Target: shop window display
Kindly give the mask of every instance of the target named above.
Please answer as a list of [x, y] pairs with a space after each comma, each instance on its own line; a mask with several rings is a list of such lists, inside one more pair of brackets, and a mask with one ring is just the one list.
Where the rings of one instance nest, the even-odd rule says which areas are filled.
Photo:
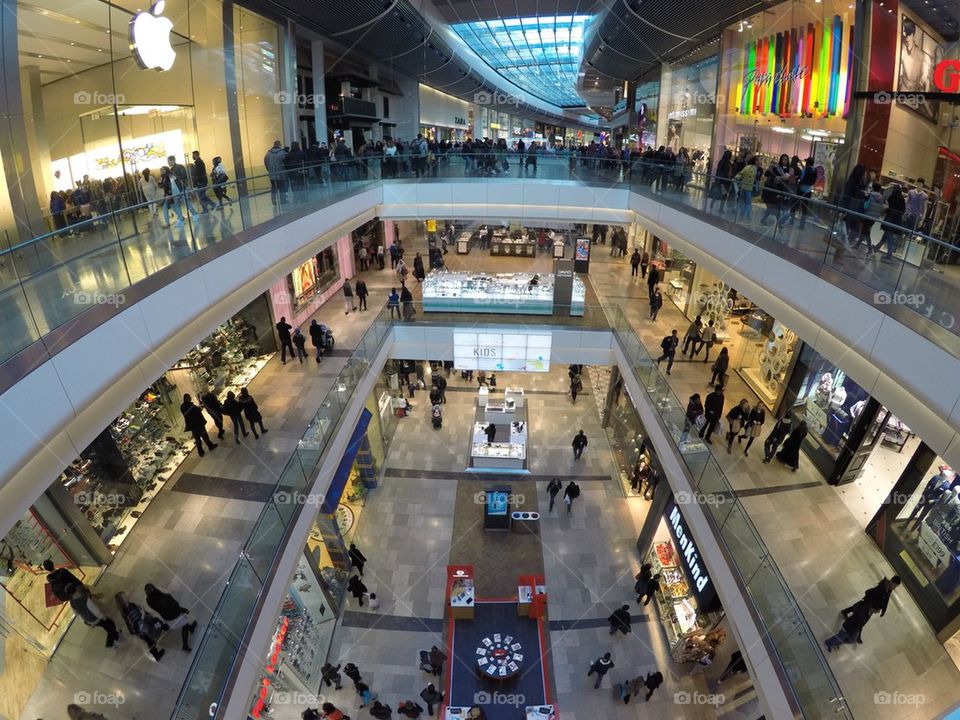
[[294, 311], [298, 312], [306, 306], [316, 297], [324, 292], [340, 278], [340, 272], [336, 248], [332, 245], [297, 267], [288, 277], [288, 282], [293, 300]]

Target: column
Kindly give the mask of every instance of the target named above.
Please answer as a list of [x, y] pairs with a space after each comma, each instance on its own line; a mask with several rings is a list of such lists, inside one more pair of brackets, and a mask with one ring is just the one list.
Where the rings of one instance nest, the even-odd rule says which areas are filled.
[[[281, 92], [285, 92], [294, 98], [298, 93], [298, 88], [296, 70], [296, 57], [297, 43], [294, 20], [288, 20], [286, 24], [281, 30], [280, 69]], [[300, 136], [298, 119], [299, 103], [295, 101], [281, 104], [281, 109], [283, 136], [283, 141], [286, 146], [293, 141], [299, 141]]]
[[[234, 177], [241, 178], [246, 176], [238, 104], [238, 77], [236, 63], [236, 40], [234, 28], [234, 5], [232, 0], [226, 0], [222, 5], [223, 47], [226, 98]], [[249, 208], [246, 202], [238, 202], [242, 223], [245, 228], [250, 225]], [[238, 183], [237, 188], [238, 197], [242, 199], [247, 196], [247, 188], [245, 183]]]
[[315, 39], [311, 44], [311, 58], [314, 93], [315, 138], [318, 143], [330, 143], [327, 122], [325, 84], [325, 67], [323, 42]]

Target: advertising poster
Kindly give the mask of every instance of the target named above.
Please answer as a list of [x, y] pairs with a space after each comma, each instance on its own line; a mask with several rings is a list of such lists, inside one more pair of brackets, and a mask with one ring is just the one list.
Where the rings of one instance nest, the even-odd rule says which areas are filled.
[[590, 257], [590, 238], [579, 238], [576, 240], [575, 251], [575, 259], [579, 261], [588, 261]]
[[293, 271], [291, 276], [293, 281], [294, 295], [298, 300], [304, 297], [313, 291], [317, 284], [317, 267], [315, 258], [311, 258]]
[[906, 15], [902, 15], [900, 27], [900, 50], [899, 55], [897, 92], [908, 97], [902, 99], [898, 98], [898, 102], [919, 113], [930, 120], [936, 120], [939, 103], [927, 100], [923, 94], [938, 91], [933, 81], [934, 68], [944, 57], [944, 47]]

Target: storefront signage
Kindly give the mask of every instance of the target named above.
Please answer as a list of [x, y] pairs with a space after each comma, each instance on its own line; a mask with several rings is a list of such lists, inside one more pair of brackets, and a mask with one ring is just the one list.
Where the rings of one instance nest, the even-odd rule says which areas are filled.
[[467, 121], [465, 118], [461, 117], [456, 117], [456, 115], [453, 119], [455, 125], [465, 126], [467, 125]]
[[943, 60], [935, 67], [933, 75], [934, 86], [941, 91], [947, 93], [960, 93], [960, 60]]
[[149, 12], [140, 12], [135, 14], [129, 23], [130, 39], [130, 46], [136, 60], [143, 69], [169, 70], [173, 66], [176, 55], [169, 39], [173, 26], [172, 21], [162, 15], [166, 0], [158, 0], [151, 8]]
[[454, 365], [457, 370], [510, 371], [521, 372], [549, 372], [550, 356], [553, 335], [536, 335], [497, 333], [468, 333], [454, 332]]
[[851, 67], [853, 26], [836, 14], [829, 23], [812, 23], [748, 42], [743, 50], [744, 57], [742, 75], [737, 88], [737, 111], [743, 115], [759, 115], [823, 117], [847, 117], [852, 79]]
[[918, 545], [926, 558], [933, 568], [938, 568], [943, 567], [950, 562], [951, 556], [950, 551], [933, 529], [925, 522], [921, 522]]
[[686, 109], [672, 111], [668, 113], [668, 119], [678, 119], [682, 118], [693, 117], [697, 115], [697, 108], [688, 108]]
[[701, 608], [709, 607], [713, 603], [716, 593], [702, 559], [699, 554], [693, 538], [675, 501], [672, 497], [667, 503], [666, 514], [667, 524], [677, 550], [681, 558], [680, 565], [684, 572]]

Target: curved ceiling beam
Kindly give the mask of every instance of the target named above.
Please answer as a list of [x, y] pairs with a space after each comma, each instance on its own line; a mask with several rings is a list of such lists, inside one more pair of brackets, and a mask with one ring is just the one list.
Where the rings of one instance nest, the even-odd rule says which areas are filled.
[[377, 23], [395, 9], [399, 2], [399, 0], [391, 0], [391, 2], [387, 9], [373, 18], [352, 28], [334, 33], [330, 33], [330, 37], [337, 37], [355, 32], [369, 26]]

